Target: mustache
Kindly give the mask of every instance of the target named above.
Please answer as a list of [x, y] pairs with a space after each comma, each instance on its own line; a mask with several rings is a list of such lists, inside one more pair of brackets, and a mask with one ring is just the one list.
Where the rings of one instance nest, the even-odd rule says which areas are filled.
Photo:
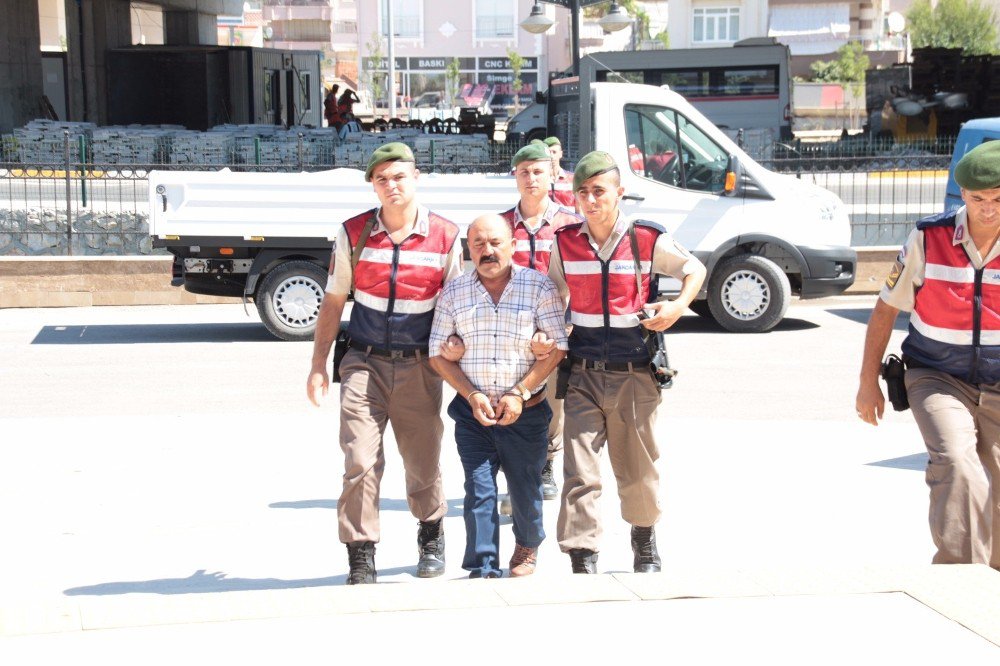
[[499, 263], [498, 257], [494, 256], [486, 256], [480, 259], [479, 265], [483, 265], [487, 263]]

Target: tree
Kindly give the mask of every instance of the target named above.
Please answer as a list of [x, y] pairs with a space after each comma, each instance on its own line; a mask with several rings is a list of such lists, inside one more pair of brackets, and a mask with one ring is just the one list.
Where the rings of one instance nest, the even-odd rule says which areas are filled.
[[511, 84], [514, 101], [514, 110], [516, 114], [520, 107], [519, 92], [523, 84], [521, 78], [521, 73], [524, 63], [524, 58], [513, 49], [507, 48], [507, 55], [513, 75], [513, 80]]
[[455, 99], [458, 93], [458, 86], [460, 79], [460, 60], [456, 57], [451, 60], [447, 66], [445, 75], [446, 79], [446, 92], [450, 107], [455, 107]]
[[852, 92], [854, 98], [863, 97], [866, 70], [870, 67], [870, 61], [860, 42], [849, 42], [837, 50], [838, 58], [832, 61], [817, 61], [812, 63], [810, 67], [814, 73], [813, 81], [841, 83]]
[[383, 44], [382, 35], [373, 31], [371, 40], [365, 44], [369, 57], [369, 64], [364, 69], [364, 76], [372, 98], [373, 115], [386, 90], [387, 74], [381, 71], [381, 65], [384, 58], [382, 48]]
[[985, 5], [978, 0], [939, 0], [933, 8], [930, 0], [916, 0], [907, 14], [912, 45], [916, 48], [927, 47], [962, 48], [965, 55], [980, 55], [998, 53], [1000, 49], [998, 42], [997, 17], [992, 8]]

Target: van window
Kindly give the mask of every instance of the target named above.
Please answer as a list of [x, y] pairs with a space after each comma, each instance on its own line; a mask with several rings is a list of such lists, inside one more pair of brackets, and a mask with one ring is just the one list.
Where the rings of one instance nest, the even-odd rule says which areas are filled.
[[626, 132], [629, 149], [629, 166], [635, 174], [673, 186], [691, 190], [721, 193], [724, 189], [725, 176], [729, 155], [686, 117], [672, 109], [647, 105], [628, 105], [625, 109]]

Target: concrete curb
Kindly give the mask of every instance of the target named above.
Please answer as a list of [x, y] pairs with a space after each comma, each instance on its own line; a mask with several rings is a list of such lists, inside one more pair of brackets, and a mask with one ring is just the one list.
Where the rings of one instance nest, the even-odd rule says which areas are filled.
[[[114, 305], [165, 305], [219, 303], [240, 303], [240, 299], [191, 294], [180, 287], [171, 286], [172, 256], [47, 257], [0, 257], [0, 308], [67, 307]], [[858, 247], [858, 264], [855, 283], [846, 294], [873, 294], [878, 292], [898, 252], [898, 247]]]
[[0, 257], [0, 308], [29, 307], [70, 307], [112, 305], [163, 305], [217, 303], [239, 303], [240, 299], [196, 295], [171, 285], [172, 256], [101, 256], [97, 257]]
[[676, 570], [659, 574], [614, 573], [594, 576], [523, 579], [500, 579], [493, 581], [445, 580], [394, 585], [313, 587], [298, 589], [167, 595], [138, 595], [69, 597], [49, 605], [8, 599], [0, 607], [0, 637], [23, 635], [250, 620], [513, 606], [560, 605], [605, 602], [638, 602], [691, 599], [850, 595], [902, 593], [1000, 646], [1000, 611], [994, 602], [1000, 592], [1000, 575], [985, 565], [928, 565], [924, 566], [846, 568], [842, 570], [815, 569], [731, 570]]

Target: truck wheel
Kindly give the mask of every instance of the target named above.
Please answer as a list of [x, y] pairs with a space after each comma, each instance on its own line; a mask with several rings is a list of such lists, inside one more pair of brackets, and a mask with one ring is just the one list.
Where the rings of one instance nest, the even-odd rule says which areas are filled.
[[535, 129], [529, 132], [525, 139], [525, 145], [532, 142], [534, 140], [544, 140], [547, 136], [546, 130], [544, 128], [540, 129]]
[[299, 341], [312, 339], [325, 289], [327, 273], [324, 269], [309, 261], [298, 260], [284, 263], [269, 272], [259, 287], [255, 300], [260, 317], [268, 331], [282, 340]]
[[756, 333], [769, 331], [781, 321], [789, 304], [791, 291], [787, 276], [774, 262], [762, 256], [745, 254], [730, 258], [720, 263], [713, 271], [709, 282], [708, 302], [713, 318], [725, 329], [734, 332]]

